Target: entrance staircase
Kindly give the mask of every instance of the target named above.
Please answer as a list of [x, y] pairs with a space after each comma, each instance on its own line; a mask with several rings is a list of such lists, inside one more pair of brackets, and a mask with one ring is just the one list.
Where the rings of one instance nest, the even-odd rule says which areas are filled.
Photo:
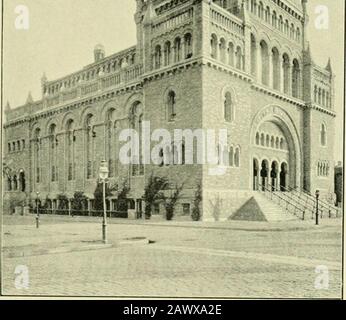
[[319, 199], [317, 201], [316, 197], [305, 191], [295, 188], [287, 188], [281, 187], [279, 192], [274, 187], [269, 184], [267, 186], [259, 185], [259, 192], [254, 196], [265, 215], [268, 221], [278, 221], [300, 219], [302, 220], [315, 219], [317, 212], [320, 219], [329, 218], [338, 218], [342, 216], [341, 210], [333, 205], [324, 200]]
[[291, 214], [287, 213], [286, 209], [274, 201], [271, 201], [264, 193], [260, 192], [259, 192], [253, 196], [263, 214], [265, 220], [269, 222], [284, 221], [292, 220], [296, 220], [299, 219], [295, 216]]

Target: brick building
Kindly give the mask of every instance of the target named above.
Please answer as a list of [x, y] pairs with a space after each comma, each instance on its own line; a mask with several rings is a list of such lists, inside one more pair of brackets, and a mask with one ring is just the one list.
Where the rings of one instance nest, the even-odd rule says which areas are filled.
[[[87, 208], [92, 208], [99, 167], [102, 158], [108, 161], [111, 182], [121, 184], [126, 182], [130, 188], [129, 197], [138, 210], [143, 207], [141, 199], [146, 181], [151, 173], [169, 178], [172, 183], [184, 181], [184, 193], [177, 210], [186, 213], [190, 212], [196, 188], [200, 183], [203, 193], [203, 212], [205, 220], [212, 215], [212, 199], [220, 199], [222, 215], [228, 218], [263, 185], [280, 190], [291, 187], [313, 192], [318, 189], [326, 196], [334, 191], [333, 141], [334, 137], [334, 76], [329, 60], [325, 67], [318, 67], [313, 61], [306, 35], [308, 16], [306, 9], [307, 0], [137, 0], [137, 8], [134, 18], [137, 28], [137, 42], [135, 46], [107, 57], [101, 44], [95, 47], [93, 63], [74, 73], [53, 81], [42, 76], [42, 99], [36, 102], [29, 96], [25, 105], [11, 109], [8, 104], [5, 109], [4, 140], [4, 160], [11, 169], [4, 182], [4, 199], [33, 202], [39, 193], [40, 200], [53, 208], [58, 206], [59, 194], [71, 199], [75, 191], [83, 191], [88, 198]], [[229, 145], [219, 152], [230, 160], [223, 176], [210, 174], [210, 164], [156, 165], [125, 165], [119, 162], [119, 133], [126, 128], [141, 128], [143, 121], [150, 121], [151, 131], [158, 128], [175, 129], [228, 129]], [[107, 200], [110, 207], [116, 206], [116, 194]], [[172, 152], [171, 145], [161, 153]]]

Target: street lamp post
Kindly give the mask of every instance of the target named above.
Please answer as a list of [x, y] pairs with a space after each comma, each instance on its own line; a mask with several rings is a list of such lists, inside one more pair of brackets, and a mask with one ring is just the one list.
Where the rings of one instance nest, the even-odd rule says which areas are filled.
[[107, 227], [106, 198], [106, 180], [108, 177], [109, 171], [107, 165], [107, 163], [104, 159], [101, 163], [101, 165], [99, 171], [99, 176], [103, 184], [103, 213], [102, 232], [102, 239], [104, 244], [108, 243], [107, 242]]
[[36, 227], [38, 230], [39, 226], [39, 192], [37, 192], [36, 195], [37, 196], [36, 199]]
[[319, 190], [316, 190], [315, 197], [316, 195], [316, 225], [319, 225], [319, 197], [320, 193]]

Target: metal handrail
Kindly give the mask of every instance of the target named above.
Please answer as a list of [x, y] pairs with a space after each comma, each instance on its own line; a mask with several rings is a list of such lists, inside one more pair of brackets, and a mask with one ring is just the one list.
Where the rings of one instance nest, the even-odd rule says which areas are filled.
[[290, 200], [292, 200], [287, 194], [281, 193], [277, 193], [273, 191], [273, 185], [272, 187], [269, 183], [268, 185], [270, 188], [267, 187], [263, 185], [259, 184], [261, 190], [265, 189], [263, 190], [269, 191], [271, 195], [271, 200], [273, 196], [273, 195], [277, 198], [279, 199], [279, 205], [281, 205], [280, 202], [282, 200], [284, 201], [286, 205], [285, 210], [291, 213], [293, 213], [289, 211], [289, 206], [293, 207], [294, 209], [293, 215], [297, 216], [297, 210], [301, 212], [301, 219], [304, 220], [305, 220], [305, 211], [306, 210], [302, 209], [291, 202]]
[[[320, 199], [319, 200], [319, 211], [324, 212], [324, 208], [329, 214], [330, 219], [332, 215], [331, 213], [334, 212], [336, 219], [339, 215], [339, 209], [336, 207], [335, 207]], [[315, 210], [316, 206], [316, 201], [315, 197], [308, 192], [304, 190], [300, 190], [296, 188], [289, 187], [284, 189], [297, 192], [300, 196], [305, 196], [306, 199], [313, 203], [313, 207]]]

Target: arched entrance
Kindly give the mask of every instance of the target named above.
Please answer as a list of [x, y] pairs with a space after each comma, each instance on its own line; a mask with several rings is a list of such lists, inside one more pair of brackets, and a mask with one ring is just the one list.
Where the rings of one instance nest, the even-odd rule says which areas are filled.
[[270, 174], [271, 180], [271, 190], [273, 191], [277, 191], [278, 189], [278, 163], [275, 161], [273, 161], [271, 165], [271, 170]]
[[267, 160], [263, 160], [261, 164], [261, 169], [260, 173], [261, 181], [260, 179], [261, 190], [265, 192], [268, 187], [268, 178], [269, 168], [269, 164]]
[[259, 174], [260, 172], [258, 160], [255, 157], [253, 160], [253, 190], [258, 191], [259, 189]]
[[287, 191], [287, 190], [289, 187], [288, 168], [288, 167], [287, 163], [283, 162], [281, 165], [280, 172], [280, 191]]
[[260, 110], [254, 118], [251, 129], [251, 143], [252, 147], [251, 170], [252, 175], [251, 180], [251, 189], [256, 190], [266, 188], [275, 191], [282, 191], [291, 187], [300, 187], [304, 177], [301, 171], [301, 151], [299, 137], [294, 122], [283, 108], [276, 106], [267, 106]]

